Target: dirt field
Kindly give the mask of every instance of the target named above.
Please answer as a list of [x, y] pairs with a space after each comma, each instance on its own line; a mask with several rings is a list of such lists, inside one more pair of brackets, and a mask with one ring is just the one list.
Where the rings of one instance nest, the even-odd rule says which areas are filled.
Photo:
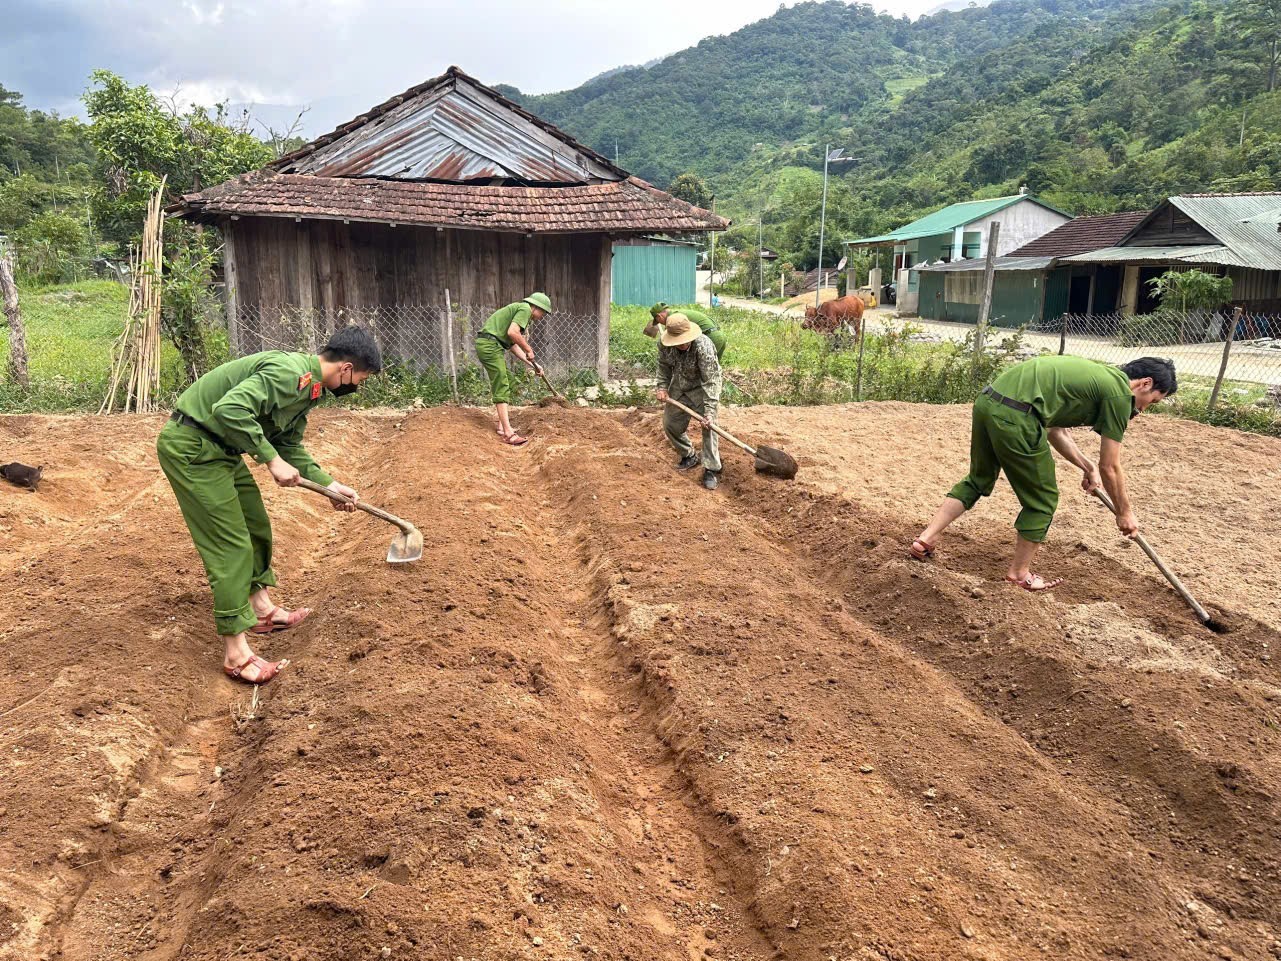
[[338, 515], [306, 492], [266, 490], [276, 529], [282, 603], [316, 606], [318, 614], [264, 649], [295, 663], [253, 706], [250, 690], [222, 678], [202, 570], [153, 455], [160, 419], [10, 418], [0, 421], [0, 457], [46, 465], [39, 495], [0, 485], [0, 644], [0, 959], [369, 959], [892, 960], [1281, 958], [1281, 568], [1281, 442], [1158, 417], [1138, 420], [1127, 447], [1136, 502], [1146, 532], [1232, 632], [1206, 632], [1064, 470], [1062, 506], [1041, 568], [1069, 579], [1053, 597], [1036, 597], [1001, 582], [1015, 503], [1005, 487], [956, 526], [932, 566], [906, 561], [905, 547], [965, 465], [967, 410], [870, 403], [840, 408], [726, 410], [726, 426], [795, 453], [803, 471], [794, 485], [752, 476], [747, 458], [727, 449], [725, 484], [713, 495], [673, 470], [653, 412], [521, 411], [535, 441], [523, 451], [499, 447], [484, 411], [318, 416], [311, 450], [368, 498], [418, 522], [427, 539], [424, 563], [394, 568], [382, 563], [391, 529], [363, 515]]

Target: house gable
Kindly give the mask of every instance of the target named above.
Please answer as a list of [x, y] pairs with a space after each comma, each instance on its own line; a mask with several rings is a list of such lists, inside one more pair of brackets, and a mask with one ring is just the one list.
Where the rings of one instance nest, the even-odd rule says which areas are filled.
[[452, 66], [447, 74], [405, 92], [271, 165], [276, 172], [334, 177], [371, 177], [405, 180], [519, 184], [589, 184], [625, 180], [627, 175], [602, 157]]
[[1166, 200], [1159, 205], [1121, 241], [1120, 246], [1140, 246], [1151, 247], [1188, 245], [1189, 246], [1212, 245], [1223, 243], [1193, 218]]

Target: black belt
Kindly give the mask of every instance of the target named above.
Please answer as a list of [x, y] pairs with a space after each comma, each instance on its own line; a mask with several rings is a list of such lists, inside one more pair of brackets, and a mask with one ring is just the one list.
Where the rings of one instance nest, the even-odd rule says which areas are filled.
[[1033, 405], [1006, 397], [996, 391], [990, 386], [984, 388], [982, 393], [992, 397], [996, 402], [1015, 410], [1024, 413], [1033, 413]]
[[175, 410], [170, 416], [170, 420], [198, 431], [204, 435], [223, 451], [232, 456], [240, 456], [242, 452], [231, 447], [220, 437], [206, 426], [180, 411]]
[[489, 331], [482, 331], [477, 333], [476, 339], [485, 338], [493, 339], [507, 350], [507, 346], [499, 336]]

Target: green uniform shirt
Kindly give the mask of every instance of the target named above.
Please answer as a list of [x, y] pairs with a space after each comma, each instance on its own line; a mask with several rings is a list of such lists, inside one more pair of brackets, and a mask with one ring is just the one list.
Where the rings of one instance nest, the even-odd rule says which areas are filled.
[[706, 314], [699, 309], [688, 308], [677, 311], [673, 310], [670, 316], [678, 313], [684, 316], [692, 323], [698, 326], [701, 332], [705, 334], [711, 331], [718, 329], [716, 323]]
[[510, 349], [514, 344], [508, 336], [508, 331], [513, 321], [522, 331], [526, 331], [531, 320], [532, 310], [530, 303], [518, 302], [499, 309], [491, 315], [482, 327], [480, 332], [494, 335], [505, 349]]
[[314, 354], [268, 351], [228, 362], [203, 375], [180, 396], [175, 408], [218, 437], [227, 448], [250, 454], [258, 463], [266, 463], [279, 455], [296, 468], [303, 477], [327, 487], [334, 479], [321, 469], [301, 444], [308, 413], [322, 395], [320, 358]]
[[1046, 428], [1088, 426], [1104, 437], [1121, 442], [1135, 408], [1128, 377], [1120, 368], [1078, 357], [1053, 355], [1036, 358], [1014, 366], [1002, 373], [992, 384], [992, 389], [1011, 399], [1030, 404]]

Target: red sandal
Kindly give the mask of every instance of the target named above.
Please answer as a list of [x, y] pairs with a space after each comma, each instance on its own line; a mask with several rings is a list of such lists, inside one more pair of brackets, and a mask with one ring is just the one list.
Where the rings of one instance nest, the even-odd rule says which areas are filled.
[[522, 446], [528, 443], [528, 439], [514, 432], [509, 435], [501, 436], [501, 440], [508, 445], [517, 447]]
[[[1006, 574], [1006, 580], [1030, 592], [1037, 593], [1051, 590], [1064, 582], [1062, 577], [1047, 581], [1042, 575], [1030, 573], [1027, 578], [1021, 580]], [[1039, 579], [1041, 586], [1035, 586]]]
[[287, 612], [286, 620], [282, 621], [273, 620], [276, 614], [286, 610], [280, 607], [273, 607], [272, 611], [258, 619], [258, 623], [250, 629], [251, 633], [258, 634], [269, 634], [274, 632], [287, 630], [299, 624], [307, 618], [313, 611], [309, 608], [301, 608]]
[[926, 561], [933, 558], [937, 547], [937, 542], [932, 545], [919, 538], [913, 541], [910, 550], [910, 556], [914, 559], [920, 561]]
[[[251, 654], [249, 658], [236, 668], [229, 668], [224, 665], [224, 673], [229, 677], [242, 683], [257, 685], [268, 683], [278, 675], [290, 663], [287, 658], [277, 662], [269, 662], [255, 654]], [[258, 678], [251, 680], [243, 676], [242, 672], [250, 665], [258, 667], [260, 673]]]

